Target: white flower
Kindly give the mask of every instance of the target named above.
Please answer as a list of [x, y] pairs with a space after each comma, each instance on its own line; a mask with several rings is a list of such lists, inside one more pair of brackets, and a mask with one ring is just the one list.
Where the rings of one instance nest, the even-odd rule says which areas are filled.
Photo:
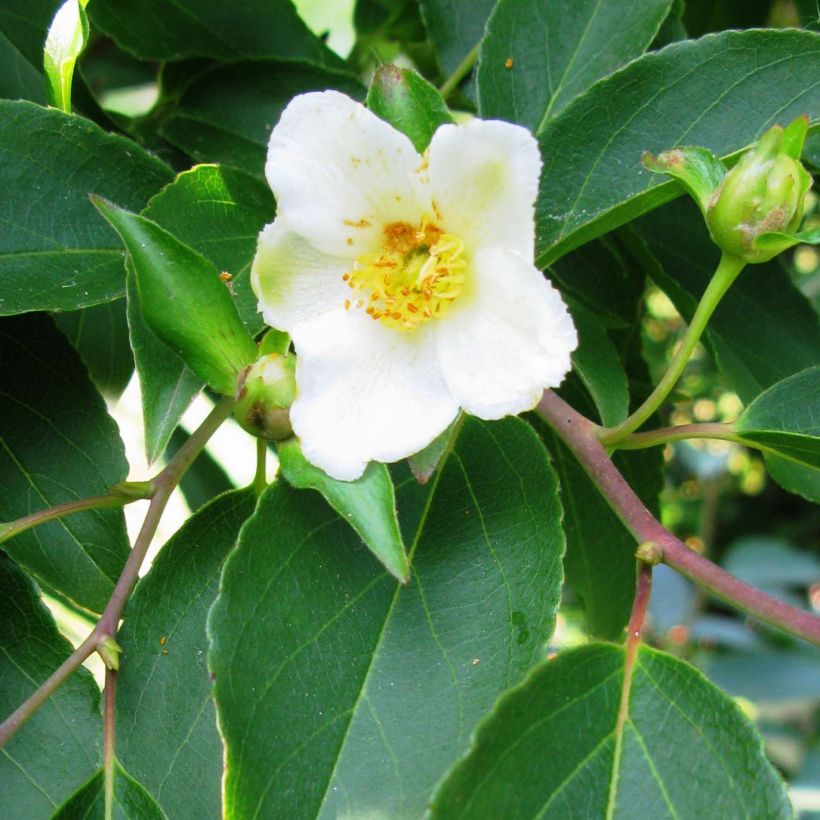
[[559, 385], [570, 367], [570, 354], [578, 342], [572, 320], [559, 295], [533, 264], [534, 208], [541, 162], [536, 141], [525, 128], [494, 120], [440, 126], [423, 158], [406, 137], [358, 103], [335, 91], [299, 95], [288, 105], [271, 136], [265, 173], [278, 203], [277, 219], [261, 232], [250, 278], [266, 323], [291, 334], [297, 354], [297, 395], [290, 418], [308, 459], [337, 479], [355, 480], [370, 460], [392, 462], [421, 450], [446, 428], [461, 409], [487, 420], [532, 409], [545, 388]]

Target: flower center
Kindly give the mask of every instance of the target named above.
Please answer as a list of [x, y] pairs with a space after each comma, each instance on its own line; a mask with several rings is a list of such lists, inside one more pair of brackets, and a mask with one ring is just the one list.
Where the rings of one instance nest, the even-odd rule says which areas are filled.
[[399, 331], [413, 331], [428, 320], [442, 317], [463, 289], [467, 264], [464, 254], [464, 244], [457, 236], [445, 233], [425, 218], [418, 228], [403, 222], [391, 223], [385, 227], [383, 248], [379, 252], [360, 256], [356, 260], [352, 270], [344, 273], [343, 278], [353, 292], [353, 298], [345, 300], [345, 309], [363, 308], [371, 318]]

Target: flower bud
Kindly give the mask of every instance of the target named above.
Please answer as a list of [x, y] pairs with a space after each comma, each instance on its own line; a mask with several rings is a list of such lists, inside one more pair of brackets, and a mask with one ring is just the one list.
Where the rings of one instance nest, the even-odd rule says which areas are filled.
[[245, 370], [240, 378], [234, 415], [241, 426], [254, 436], [275, 441], [281, 441], [293, 435], [289, 417], [289, 409], [296, 396], [295, 365], [296, 357], [292, 355], [282, 355], [274, 353], [263, 356]]
[[811, 179], [788, 145], [784, 146], [784, 128], [776, 125], [763, 135], [759, 142], [744, 154], [734, 168], [729, 171], [714, 193], [706, 214], [706, 220], [713, 238], [723, 251], [747, 262], [757, 263], [767, 261], [780, 252], [782, 248], [756, 243], [759, 236], [773, 232], [792, 234], [799, 226], [802, 218], [805, 194], [811, 184]]

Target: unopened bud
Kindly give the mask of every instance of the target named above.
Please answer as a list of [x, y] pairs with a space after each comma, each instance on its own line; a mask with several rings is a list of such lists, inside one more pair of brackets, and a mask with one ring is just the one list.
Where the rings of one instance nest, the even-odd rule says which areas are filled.
[[651, 541], [646, 541], [638, 545], [635, 555], [640, 561], [651, 566], [655, 566], [663, 561], [663, 549], [658, 543]]
[[[773, 232], [792, 234], [798, 229], [803, 215], [805, 194], [811, 185], [811, 178], [791, 149], [791, 139], [784, 147], [784, 129], [776, 124], [765, 133], [758, 143], [745, 153], [734, 168], [729, 171], [714, 193], [706, 214], [707, 223], [714, 240], [724, 252], [747, 262], [756, 263], [767, 261], [785, 249], [772, 244], [758, 245], [757, 240], [761, 235]], [[788, 128], [801, 127], [797, 122]]]
[[296, 356], [274, 354], [263, 355], [240, 376], [236, 407], [233, 413], [241, 426], [254, 436], [275, 441], [287, 440], [293, 433], [289, 416], [289, 409], [296, 396], [295, 365]]

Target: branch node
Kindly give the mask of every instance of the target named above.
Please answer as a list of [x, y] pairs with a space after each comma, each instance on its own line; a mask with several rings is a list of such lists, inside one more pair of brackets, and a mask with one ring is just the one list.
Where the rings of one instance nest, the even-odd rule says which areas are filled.
[[655, 566], [662, 562], [664, 558], [664, 552], [661, 545], [653, 541], [646, 541], [639, 544], [635, 553], [635, 557], [640, 561], [650, 566]]

